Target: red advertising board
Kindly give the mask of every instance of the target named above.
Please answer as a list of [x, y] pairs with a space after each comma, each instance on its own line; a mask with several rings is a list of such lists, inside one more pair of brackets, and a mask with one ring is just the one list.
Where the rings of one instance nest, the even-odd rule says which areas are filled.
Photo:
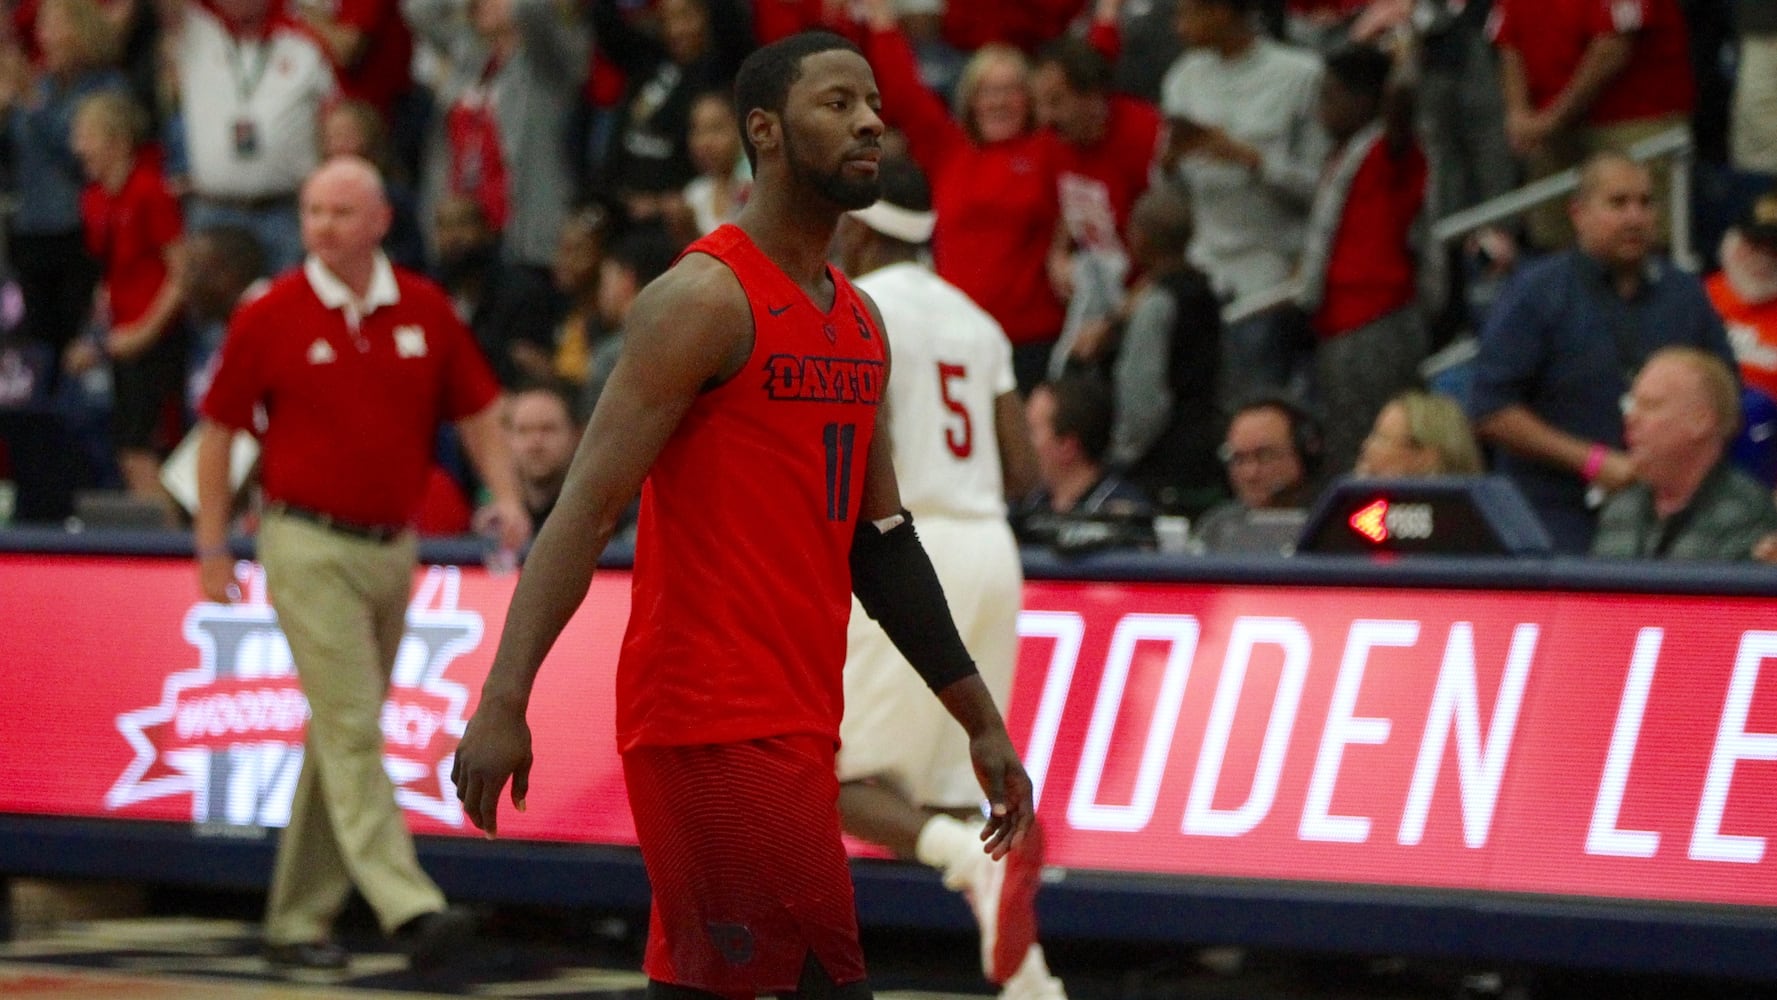
[[[1777, 864], [1766, 854], [1777, 816], [1777, 603], [1772, 600], [1501, 591], [1036, 582], [1027, 585], [1020, 659], [1008, 720], [1038, 787], [1053, 865], [1081, 869], [1757, 906], [1777, 905]], [[278, 826], [297, 775], [305, 709], [260, 579], [251, 575], [245, 603], [228, 608], [200, 602], [188, 562], [132, 558], [0, 556], [0, 656], [9, 697], [0, 704], [0, 752], [11, 766], [0, 792], [0, 813]], [[541, 674], [530, 711], [537, 756], [526, 813], [501, 816], [504, 838], [615, 844], [634, 842], [612, 735], [612, 675], [629, 599], [627, 574], [603, 572]], [[416, 831], [470, 835], [447, 781], [450, 755], [489, 663], [514, 579], [471, 569], [422, 569], [384, 720], [388, 768]]]

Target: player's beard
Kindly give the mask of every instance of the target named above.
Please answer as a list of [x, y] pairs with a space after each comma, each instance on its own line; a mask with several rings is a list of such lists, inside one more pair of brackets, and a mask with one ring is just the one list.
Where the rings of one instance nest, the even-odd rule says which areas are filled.
[[880, 178], [875, 174], [855, 179], [849, 178], [839, 171], [827, 172], [804, 162], [798, 152], [797, 144], [787, 129], [785, 135], [785, 155], [793, 176], [843, 211], [854, 211], [869, 207], [878, 200], [880, 193]]

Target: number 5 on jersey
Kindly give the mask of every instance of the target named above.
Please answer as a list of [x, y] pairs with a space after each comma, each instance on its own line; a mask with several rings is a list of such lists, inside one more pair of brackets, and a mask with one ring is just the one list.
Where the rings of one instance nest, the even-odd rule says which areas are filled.
[[964, 402], [952, 395], [952, 380], [962, 380], [967, 378], [967, 366], [939, 361], [937, 365], [941, 396], [945, 406], [955, 417], [960, 419], [960, 429], [947, 422], [945, 429], [945, 442], [950, 451], [959, 459], [967, 459], [972, 453], [972, 423], [970, 413]]

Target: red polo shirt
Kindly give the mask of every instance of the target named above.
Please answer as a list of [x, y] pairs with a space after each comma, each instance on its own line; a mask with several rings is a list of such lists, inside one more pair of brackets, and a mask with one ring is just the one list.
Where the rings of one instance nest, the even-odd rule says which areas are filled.
[[401, 526], [414, 520], [426, 488], [438, 424], [471, 416], [494, 402], [499, 389], [493, 375], [446, 295], [428, 280], [397, 268], [392, 272], [398, 299], [365, 315], [355, 336], [342, 310], [325, 307], [303, 268], [280, 277], [263, 296], [241, 308], [231, 322], [213, 383], [200, 409], [205, 418], [229, 428], [252, 429], [254, 406], [264, 404], [269, 422], [263, 438], [262, 478], [267, 499], [318, 510], [347, 522]]
[[1531, 102], [1537, 110], [1546, 107], [1567, 85], [1592, 39], [1615, 34], [1632, 34], [1635, 43], [1629, 66], [1606, 87], [1585, 118], [1588, 124], [1600, 125], [1689, 113], [1694, 105], [1695, 83], [1690, 60], [1688, 34], [1676, 0], [1497, 0], [1488, 28], [1496, 46], [1517, 51], [1523, 60]]
[[130, 323], [144, 317], [167, 279], [168, 271], [164, 255], [165, 248], [179, 238], [183, 229], [180, 205], [168, 189], [155, 155], [139, 154], [124, 185], [113, 194], [97, 184], [89, 184], [82, 193], [80, 206], [89, 253], [102, 264], [113, 325]]

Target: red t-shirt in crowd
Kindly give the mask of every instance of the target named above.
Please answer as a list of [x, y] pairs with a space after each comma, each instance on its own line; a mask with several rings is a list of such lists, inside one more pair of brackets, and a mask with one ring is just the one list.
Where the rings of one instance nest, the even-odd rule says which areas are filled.
[[1399, 155], [1393, 155], [1386, 140], [1377, 142], [1356, 171], [1329, 255], [1322, 303], [1312, 322], [1317, 335], [1328, 338], [1347, 333], [1410, 304], [1417, 296], [1417, 257], [1409, 242], [1410, 230], [1424, 206], [1429, 163], [1417, 142]]
[[1585, 119], [1597, 126], [1691, 112], [1695, 98], [1695, 81], [1689, 54], [1688, 33], [1676, 0], [1497, 0], [1488, 27], [1496, 46], [1517, 51], [1523, 60], [1531, 104], [1538, 109], [1544, 108], [1566, 88], [1592, 39], [1615, 34], [1633, 34], [1635, 47], [1629, 65], [1606, 86]]
[[412, 87], [411, 69], [413, 50], [412, 35], [400, 12], [398, 0], [332, 0], [336, 7], [332, 15], [340, 25], [353, 28], [364, 34], [365, 47], [356, 65], [336, 67], [342, 96], [365, 100], [387, 116], [395, 99], [408, 92]]
[[688, 249], [726, 263], [745, 290], [751, 309], [755, 342], [740, 373], [698, 396], [655, 462], [644, 485], [635, 556], [631, 615], [617, 667], [617, 735], [620, 748], [731, 742], [800, 733], [837, 741], [843, 701], [842, 675], [851, 602], [849, 557], [885, 373], [885, 344], [855, 289], [833, 268], [834, 302], [824, 313], [736, 226], [724, 225]]
[[1133, 203], [1146, 191], [1152, 167], [1157, 157], [1162, 121], [1158, 111], [1148, 102], [1120, 95], [1111, 96], [1106, 135], [1090, 147], [1079, 147], [1057, 137], [1056, 156], [1060, 210], [1075, 241], [1089, 248], [1121, 247]]
[[143, 318], [169, 277], [164, 250], [182, 235], [181, 207], [167, 186], [156, 155], [146, 152], [139, 154], [123, 186], [113, 194], [97, 184], [88, 184], [81, 195], [81, 209], [88, 250], [102, 265], [112, 324], [127, 324]]
[[899, 31], [867, 33], [863, 45], [882, 95], [884, 118], [907, 134], [911, 154], [929, 177], [936, 216], [933, 251], [937, 274], [959, 287], [999, 322], [1015, 346], [1055, 338], [1063, 325], [1063, 307], [1047, 281], [1046, 258], [1059, 214], [1056, 171], [1057, 138], [1043, 130], [998, 143], [977, 146], [951, 116], [943, 103], [920, 82], [913, 54]]
[[356, 334], [349, 327], [343, 310], [325, 307], [303, 268], [285, 273], [259, 298], [240, 308], [229, 325], [215, 377], [200, 409], [205, 418], [229, 428], [253, 429], [255, 407], [263, 403], [269, 423], [263, 436], [262, 477], [267, 499], [321, 511], [341, 520], [365, 525], [407, 525], [415, 519], [428, 484], [438, 426], [478, 413], [495, 401], [499, 389], [489, 366], [446, 295], [427, 279], [398, 268], [392, 270], [398, 299], [365, 315]]

